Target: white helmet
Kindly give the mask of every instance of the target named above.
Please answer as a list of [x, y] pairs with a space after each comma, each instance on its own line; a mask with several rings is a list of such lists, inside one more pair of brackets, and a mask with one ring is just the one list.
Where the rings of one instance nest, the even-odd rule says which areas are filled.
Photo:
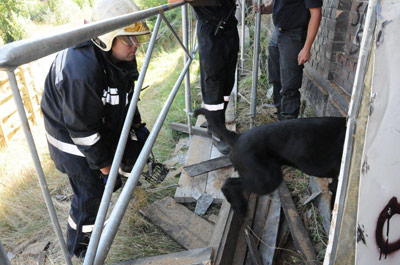
[[[140, 11], [140, 10], [136, 4], [130, 0], [97, 0], [93, 8], [92, 21], [96, 22], [99, 21], [135, 12]], [[125, 35], [130, 35], [141, 36], [139, 35], [151, 34], [149, 29], [144, 21], [138, 21], [124, 28], [115, 30], [105, 34], [91, 40], [100, 48], [105, 51], [109, 51], [111, 49], [114, 38], [118, 36]]]

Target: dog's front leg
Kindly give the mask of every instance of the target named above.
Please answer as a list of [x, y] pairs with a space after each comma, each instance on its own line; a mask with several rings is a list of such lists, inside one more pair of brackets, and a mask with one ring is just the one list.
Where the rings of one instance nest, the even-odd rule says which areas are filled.
[[247, 212], [248, 203], [247, 200], [244, 195], [244, 188], [243, 183], [241, 178], [228, 178], [225, 182], [221, 189], [225, 197], [235, 211], [243, 217], [245, 217]]

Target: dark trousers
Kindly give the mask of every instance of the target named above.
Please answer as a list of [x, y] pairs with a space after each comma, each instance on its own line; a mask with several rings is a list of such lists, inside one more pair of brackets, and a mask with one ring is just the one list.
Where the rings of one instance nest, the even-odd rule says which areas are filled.
[[215, 111], [225, 109], [235, 81], [235, 74], [237, 61], [237, 57], [239, 49], [239, 38], [236, 25], [226, 26], [216, 37], [214, 34], [216, 27], [216, 23], [207, 23], [199, 21], [197, 34], [198, 38], [200, 63], [201, 87], [202, 95], [204, 104], [210, 105], [211, 107], [210, 111]]
[[[85, 255], [97, 214], [101, 201], [105, 186], [104, 180], [102, 179], [100, 170], [94, 170], [89, 168], [86, 158], [69, 154], [61, 151], [49, 144], [49, 148], [51, 156], [56, 163], [56, 168], [60, 171], [67, 174], [74, 194], [71, 204], [70, 215], [68, 220], [67, 233], [67, 247], [70, 255], [81, 256]], [[124, 153], [123, 162], [134, 164], [142, 149], [144, 142], [135, 141], [128, 139]]]
[[303, 70], [303, 65], [298, 66], [298, 55], [302, 48], [303, 48], [306, 35], [306, 31], [302, 29], [297, 29], [289, 31], [280, 32], [276, 27], [269, 42], [268, 51], [269, 51], [268, 62], [268, 67], [269, 81], [273, 86], [274, 104], [283, 116], [294, 118], [298, 117], [300, 106], [300, 94], [299, 90], [302, 84]]

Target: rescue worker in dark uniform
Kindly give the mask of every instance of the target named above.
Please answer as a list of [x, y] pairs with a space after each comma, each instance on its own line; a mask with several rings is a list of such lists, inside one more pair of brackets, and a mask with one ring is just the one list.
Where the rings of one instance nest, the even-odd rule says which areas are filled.
[[[322, 16], [321, 14], [322, 0], [272, 0], [270, 4], [266, 6], [261, 3], [261, 14], [273, 14], [273, 22], [275, 27], [269, 42], [268, 51], [269, 51], [268, 62], [268, 69], [269, 81], [273, 86], [274, 103], [278, 112], [278, 119], [286, 119], [297, 118], [300, 110], [300, 100], [301, 96], [299, 90], [302, 86], [303, 66], [310, 58], [310, 51], [318, 30]], [[258, 12], [257, 4], [254, 5], [255, 12]]]
[[[84, 257], [101, 200], [114, 155], [133, 93], [134, 83], [138, 78], [139, 74], [137, 68], [135, 53], [140, 44], [138, 39], [142, 35], [151, 33], [144, 22], [137, 22], [127, 27], [116, 30], [58, 53], [51, 67], [45, 82], [44, 94], [41, 103], [50, 155], [58, 170], [68, 175], [74, 195], [71, 206], [67, 230], [67, 247], [71, 256]], [[141, 122], [140, 114], [136, 109], [122, 162], [125, 166], [132, 167], [140, 152], [149, 133], [146, 127]], [[98, 0], [93, 9], [93, 20], [97, 21], [138, 11], [138, 7], [130, 0]], [[121, 184], [121, 180], [119, 175], [114, 192]]]
[[[234, 0], [219, 0], [217, 6], [193, 6], [195, 14], [198, 21], [197, 34], [199, 51], [200, 65], [201, 87], [203, 103], [203, 107], [219, 116], [221, 122], [225, 123], [225, 111], [229, 101], [229, 97], [234, 85], [238, 51], [239, 51], [239, 39], [237, 27], [238, 22], [235, 17], [236, 5]], [[213, 143], [221, 153], [228, 154], [230, 150], [229, 146], [218, 138], [218, 135], [213, 134]], [[212, 128], [207, 129], [212, 133]]]

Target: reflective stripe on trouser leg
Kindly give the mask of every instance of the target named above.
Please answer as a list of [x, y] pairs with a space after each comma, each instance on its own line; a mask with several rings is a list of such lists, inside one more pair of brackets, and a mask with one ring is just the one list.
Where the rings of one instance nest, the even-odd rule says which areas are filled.
[[89, 242], [92, 226], [95, 222], [96, 217], [101, 200], [105, 185], [103, 180], [100, 177], [100, 171], [96, 170], [91, 170], [89, 166], [85, 167], [80, 168], [81, 173], [77, 175], [68, 175], [72, 189], [74, 193], [74, 197], [71, 203], [70, 217], [69, 224], [67, 228], [67, 245], [70, 255], [81, 256], [86, 250]]

